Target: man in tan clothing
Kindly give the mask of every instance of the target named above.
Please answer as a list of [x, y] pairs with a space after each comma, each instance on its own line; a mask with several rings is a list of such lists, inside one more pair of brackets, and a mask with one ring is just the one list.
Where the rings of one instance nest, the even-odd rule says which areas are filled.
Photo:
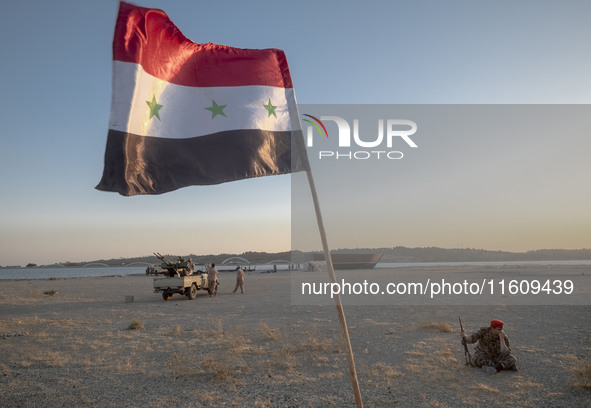
[[217, 277], [218, 271], [215, 267], [215, 263], [211, 263], [211, 264], [207, 266], [208, 280], [208, 290], [210, 297], [215, 296], [217, 295], [217, 291], [218, 283]]
[[236, 293], [237, 290], [240, 286], [241, 293], [244, 294], [244, 271], [239, 267], [241, 266], [237, 266], [236, 271], [237, 272], [236, 279], [236, 285], [234, 290], [233, 293]]

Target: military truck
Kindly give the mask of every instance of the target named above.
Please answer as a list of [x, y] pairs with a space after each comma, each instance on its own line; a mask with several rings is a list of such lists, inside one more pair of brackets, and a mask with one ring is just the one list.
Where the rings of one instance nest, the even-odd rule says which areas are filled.
[[158, 253], [153, 254], [162, 261], [159, 274], [165, 275], [155, 277], [153, 281], [154, 293], [161, 293], [164, 300], [168, 300], [176, 293], [182, 295], [186, 295], [188, 299], [192, 300], [196, 298], [198, 290], [211, 290], [208, 287], [208, 274], [202, 270], [195, 270], [197, 265], [193, 263], [191, 259], [186, 261], [179, 256], [175, 264]]

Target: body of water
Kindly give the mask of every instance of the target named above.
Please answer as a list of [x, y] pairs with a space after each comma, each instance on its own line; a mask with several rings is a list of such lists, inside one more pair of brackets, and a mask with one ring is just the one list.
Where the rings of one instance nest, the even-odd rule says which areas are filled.
[[39, 279], [89, 277], [116, 276], [120, 276], [140, 274], [145, 274], [146, 266], [136, 266], [134, 267], [51, 267], [29, 268], [4, 268], [0, 269], [0, 280], [15, 279]]
[[[26, 268], [0, 268], [0, 280], [23, 279], [21, 280], [36, 279], [48, 279], [55, 278], [60, 279], [67, 278], [90, 277], [121, 276], [145, 274], [146, 266], [131, 266], [127, 267], [48, 267]], [[252, 270], [259, 271], [271, 271], [274, 265], [252, 265], [241, 267], [247, 271]], [[217, 268], [220, 272], [235, 271], [235, 266], [229, 265], [221, 265]], [[278, 264], [277, 267], [278, 271], [284, 270], [288, 270], [288, 265]]]
[[[145, 274], [146, 266], [132, 266], [128, 267], [51, 267], [29, 268], [0, 268], [0, 280], [23, 279], [48, 279], [55, 278], [59, 279], [68, 278], [89, 277], [122, 276], [130, 275]], [[500, 262], [443, 262], [421, 263], [378, 263], [375, 269], [385, 268], [408, 267], [466, 266], [517, 266], [522, 265], [545, 266], [591, 266], [591, 260], [586, 261], [522, 261]], [[242, 266], [247, 271], [252, 270], [262, 272], [273, 270], [273, 265], [251, 265], [248, 267]], [[219, 270], [222, 272], [235, 269], [233, 266], [220, 265]], [[288, 270], [289, 265], [277, 264], [278, 271], [283, 271]]]

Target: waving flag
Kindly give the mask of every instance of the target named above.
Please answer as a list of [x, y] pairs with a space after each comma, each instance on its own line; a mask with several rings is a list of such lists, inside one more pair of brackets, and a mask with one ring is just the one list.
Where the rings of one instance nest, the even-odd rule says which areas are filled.
[[209, 185], [247, 178], [282, 174], [308, 169], [292, 82], [284, 52], [276, 49], [240, 49], [221, 45], [193, 43], [184, 36], [163, 11], [139, 7], [121, 1], [113, 41], [113, 61], [112, 104], [103, 175], [97, 189], [117, 192], [123, 195], [160, 194], [191, 185]]

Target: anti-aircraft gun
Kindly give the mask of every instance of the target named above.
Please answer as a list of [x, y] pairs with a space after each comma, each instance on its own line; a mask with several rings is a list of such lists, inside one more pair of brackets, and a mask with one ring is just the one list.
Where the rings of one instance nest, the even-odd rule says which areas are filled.
[[191, 300], [197, 296], [197, 290], [202, 289], [207, 290], [208, 286], [207, 273], [200, 270], [195, 271], [196, 266], [190, 258], [186, 261], [182, 257], [178, 257], [177, 261], [173, 263], [165, 257], [158, 253], [153, 254], [162, 261], [161, 266], [164, 276], [154, 278], [154, 293], [162, 293], [163, 299], [166, 300], [170, 299], [174, 293], [185, 295]]
[[158, 253], [154, 253], [155, 256], [162, 261], [161, 268], [166, 273], [164, 274], [171, 277], [178, 276], [187, 276], [191, 275], [194, 271], [195, 265], [191, 259], [185, 261], [182, 257], [178, 257], [176, 264], [172, 262], [162, 255]]

